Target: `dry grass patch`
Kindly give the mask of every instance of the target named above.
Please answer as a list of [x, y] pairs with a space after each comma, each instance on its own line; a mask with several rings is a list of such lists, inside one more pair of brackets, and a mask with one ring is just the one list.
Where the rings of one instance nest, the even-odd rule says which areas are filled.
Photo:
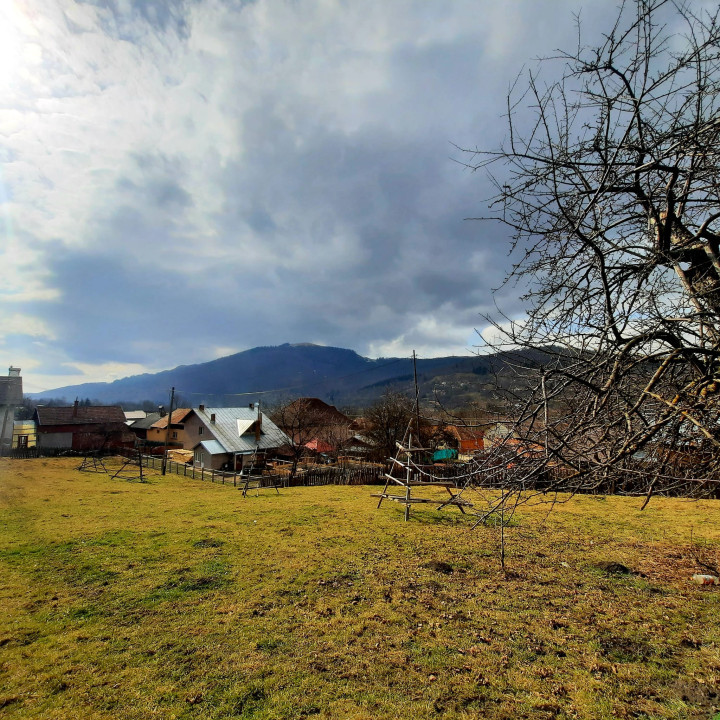
[[496, 527], [471, 530], [460, 514], [419, 510], [404, 524], [401, 506], [386, 504], [378, 511], [367, 487], [297, 488], [243, 499], [238, 490], [181, 477], [152, 475], [142, 484], [76, 471], [77, 460], [0, 461], [0, 607], [0, 707], [7, 718], [414, 718], [708, 718], [719, 710], [720, 641], [719, 590], [689, 583], [699, 558], [717, 562], [720, 545], [719, 503], [656, 499], [641, 513], [635, 499], [578, 497], [547, 514], [541, 509], [524, 508], [509, 533], [508, 577], [498, 571]]

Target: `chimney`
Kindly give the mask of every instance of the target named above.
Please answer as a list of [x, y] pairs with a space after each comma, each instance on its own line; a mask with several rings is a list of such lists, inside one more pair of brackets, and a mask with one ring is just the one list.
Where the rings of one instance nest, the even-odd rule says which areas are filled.
[[9, 367], [8, 376], [11, 377], [18, 377], [20, 376], [21, 368], [17, 368], [12, 366]]
[[260, 411], [259, 404], [258, 407], [258, 416], [255, 425], [255, 440], [256, 444], [259, 444], [261, 438], [262, 422], [262, 415]]
[[198, 409], [199, 409], [200, 412], [204, 412], [205, 408], [204, 404], [200, 404]]
[[77, 417], [78, 413], [78, 411], [79, 401], [77, 397], [74, 402], [73, 411], [73, 417]]
[[216, 419], [216, 417], [215, 413], [212, 413], [210, 417], [210, 419], [211, 423], [215, 423]]

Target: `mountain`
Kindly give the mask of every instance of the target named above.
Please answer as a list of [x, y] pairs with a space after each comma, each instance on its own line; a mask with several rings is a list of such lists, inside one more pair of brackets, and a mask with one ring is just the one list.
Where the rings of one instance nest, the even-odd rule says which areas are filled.
[[[314, 396], [338, 406], [366, 406], [375, 400], [388, 388], [408, 391], [413, 389], [413, 364], [410, 358], [364, 358], [352, 350], [311, 344], [286, 344], [273, 347], [259, 347], [201, 364], [180, 366], [163, 372], [131, 376], [109, 383], [88, 383], [30, 394], [35, 399], [64, 398], [68, 403], [79, 397], [103, 403], [135, 403], [147, 400], [167, 405], [171, 386], [175, 388], [182, 405], [193, 406], [203, 403], [219, 406], [236, 406], [259, 400], [268, 403], [299, 396]], [[493, 356], [448, 357], [416, 360], [421, 395], [429, 399], [438, 394], [455, 405], [485, 396], [484, 385], [497, 362]]]

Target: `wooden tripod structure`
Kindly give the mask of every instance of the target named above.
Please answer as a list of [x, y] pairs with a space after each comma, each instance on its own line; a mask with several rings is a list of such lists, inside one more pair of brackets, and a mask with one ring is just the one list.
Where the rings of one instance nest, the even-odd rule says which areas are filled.
[[112, 477], [113, 479], [118, 478], [130, 481], [137, 481], [143, 483], [147, 482], [144, 477], [142, 459], [142, 453], [140, 448], [136, 449], [137, 454], [126, 459], [121, 467]]
[[[379, 498], [377, 509], [387, 499], [405, 505], [405, 521], [409, 521], [411, 505], [419, 503], [438, 504], [437, 511], [451, 505], [457, 506], [464, 515], [466, 507], [472, 507], [472, 503], [459, 496], [455, 482], [436, 478], [426, 473], [422, 473], [413, 458], [418, 454], [430, 452], [427, 448], [421, 448], [419, 442], [420, 432], [419, 394], [415, 354], [413, 350], [413, 360], [415, 380], [415, 412], [407, 427], [402, 443], [396, 441], [397, 451], [395, 457], [390, 458], [391, 463], [390, 472], [385, 474], [385, 485], [381, 493], [375, 493], [371, 496]], [[436, 498], [412, 496], [417, 488], [441, 487], [446, 489], [450, 497], [443, 501]], [[404, 490], [400, 495], [387, 492], [392, 482], [394, 490]], [[418, 446], [413, 446], [413, 424], [415, 425]], [[422, 479], [425, 475], [429, 479]]]
[[[413, 504], [424, 503], [437, 504], [437, 511], [454, 504], [465, 515], [465, 507], [472, 507], [472, 503], [459, 496], [455, 482], [447, 480], [436, 479], [431, 476], [429, 480], [423, 480], [413, 459], [414, 454], [427, 452], [426, 448], [413, 446], [413, 436], [410, 430], [411, 422], [402, 443], [397, 443], [397, 453], [391, 460], [390, 472], [385, 474], [386, 481], [382, 493], [372, 493], [372, 497], [379, 497], [377, 508], [381, 506], [383, 500], [387, 499], [405, 505], [405, 521], [409, 521], [410, 509]], [[436, 498], [413, 496], [414, 491], [433, 487], [446, 488], [450, 498], [444, 500]], [[402, 489], [401, 494], [388, 493], [388, 488], [396, 491]]]
[[104, 473], [109, 474], [103, 460], [103, 454], [109, 437], [105, 434], [101, 447], [93, 451], [89, 451], [85, 456], [77, 469], [80, 471], [87, 472]]
[[81, 464], [77, 469], [84, 472], [107, 473], [107, 468], [105, 467], [103, 459], [99, 452], [94, 452], [85, 456]]

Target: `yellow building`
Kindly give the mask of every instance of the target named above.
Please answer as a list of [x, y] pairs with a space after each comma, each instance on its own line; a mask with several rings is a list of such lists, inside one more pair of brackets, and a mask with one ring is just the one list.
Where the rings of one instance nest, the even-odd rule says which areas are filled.
[[183, 449], [191, 449], [197, 444], [199, 435], [204, 431], [199, 428], [203, 425], [190, 408], [179, 408], [173, 410], [169, 433], [168, 430], [168, 415], [162, 417], [148, 428], [146, 438], [148, 444], [161, 445]]
[[12, 446], [13, 449], [20, 449], [36, 447], [36, 423], [32, 420], [24, 420], [22, 421], [14, 421], [13, 427]]

